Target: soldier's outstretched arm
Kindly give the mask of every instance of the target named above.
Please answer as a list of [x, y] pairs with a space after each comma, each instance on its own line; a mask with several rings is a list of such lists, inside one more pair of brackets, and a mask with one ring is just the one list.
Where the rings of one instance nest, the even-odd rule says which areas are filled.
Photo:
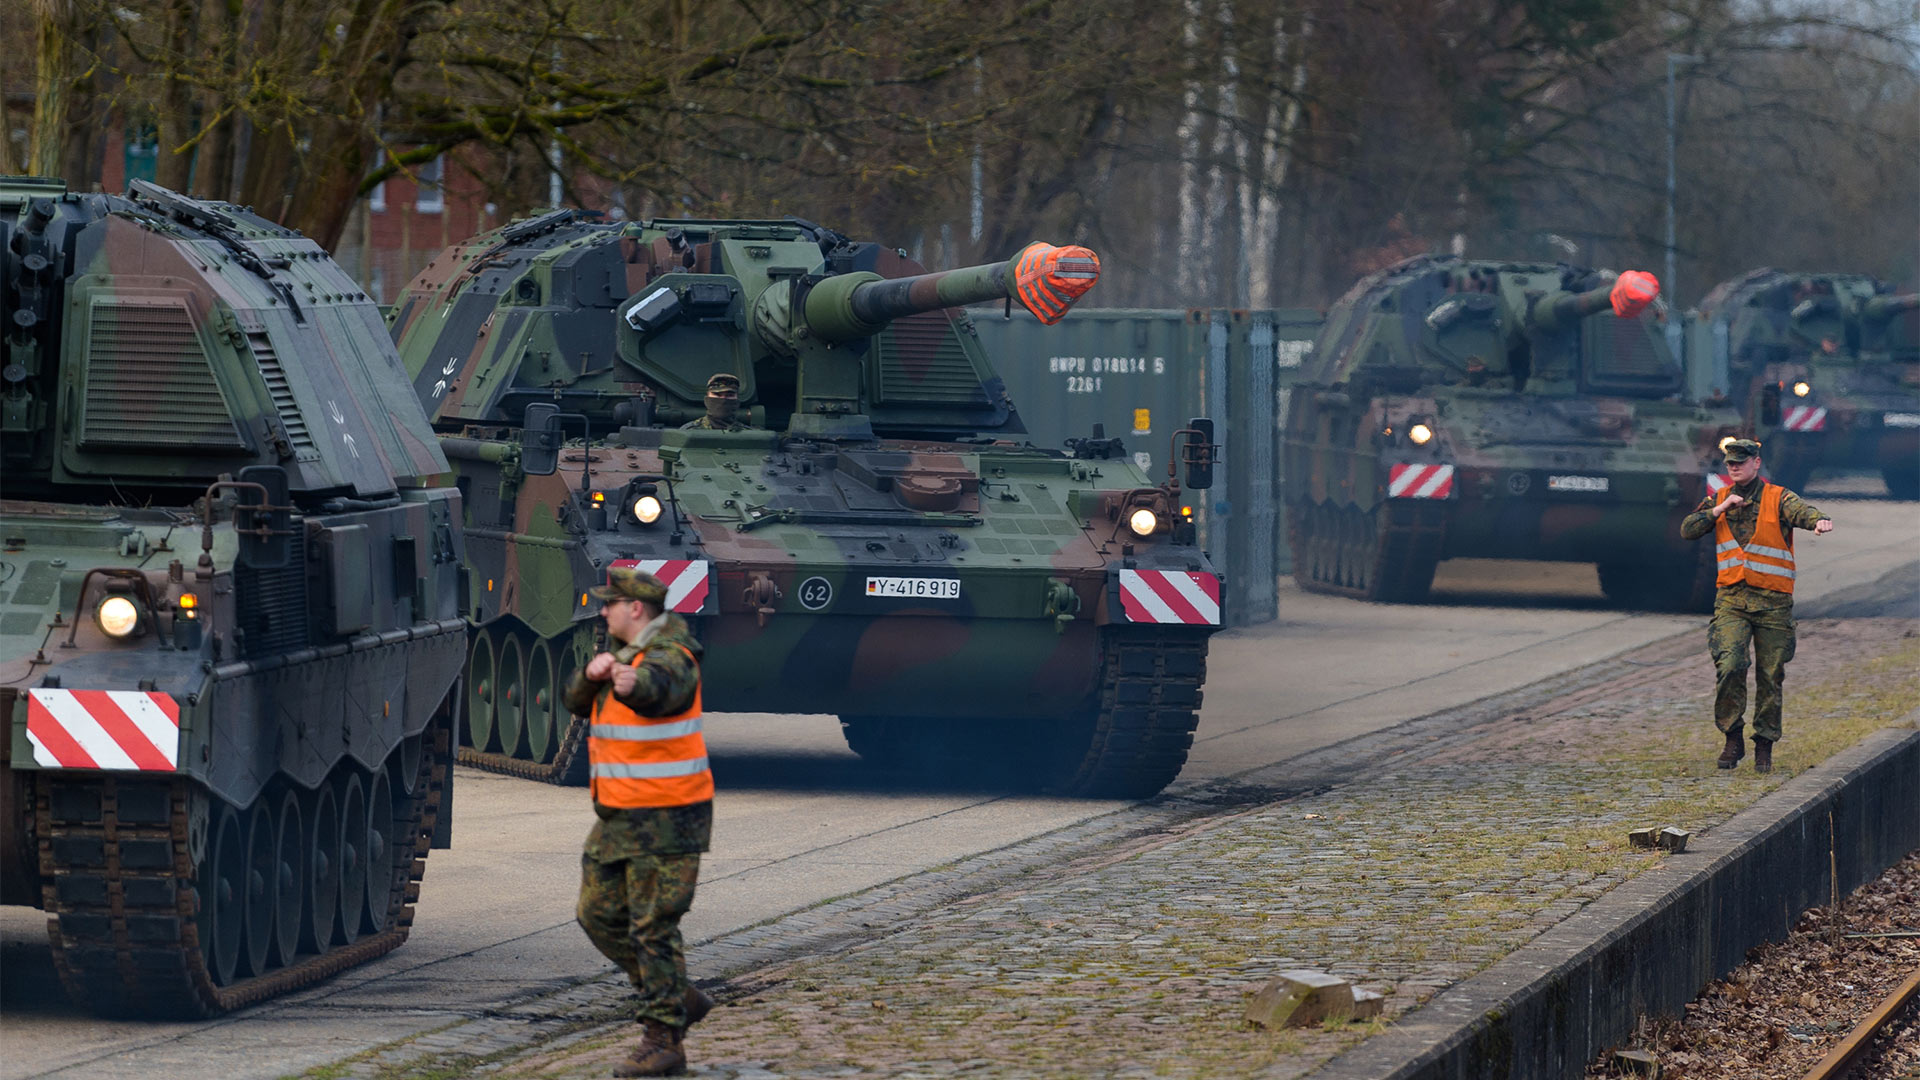
[[698, 668], [690, 656], [677, 645], [669, 644], [649, 649], [644, 660], [635, 670], [637, 677], [631, 691], [617, 696], [617, 700], [641, 716], [670, 716], [683, 712], [692, 705], [698, 682]]
[[[1780, 510], [1781, 518], [1792, 527], [1823, 533], [1831, 530], [1832, 526], [1831, 519], [1817, 508], [1808, 503], [1795, 493], [1789, 490], [1782, 493]], [[1824, 530], [1818, 527], [1823, 520], [1828, 524]]]

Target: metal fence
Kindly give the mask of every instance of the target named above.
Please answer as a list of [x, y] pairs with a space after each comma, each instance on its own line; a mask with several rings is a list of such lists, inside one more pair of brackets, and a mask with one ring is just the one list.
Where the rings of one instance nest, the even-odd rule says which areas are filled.
[[1321, 313], [1312, 310], [1146, 309], [1075, 309], [1060, 326], [1043, 326], [1029, 314], [983, 309], [973, 312], [981, 339], [1005, 382], [1034, 443], [1059, 449], [1067, 438], [1089, 436], [1098, 423], [1108, 437], [1120, 437], [1139, 465], [1153, 475], [1166, 475], [1171, 434], [1195, 416], [1212, 416], [1223, 453], [1199, 516], [1202, 541], [1225, 576], [1228, 624], [1245, 625], [1277, 618], [1277, 577], [1292, 570], [1283, 521], [1279, 445], [1289, 389], [1321, 323]]

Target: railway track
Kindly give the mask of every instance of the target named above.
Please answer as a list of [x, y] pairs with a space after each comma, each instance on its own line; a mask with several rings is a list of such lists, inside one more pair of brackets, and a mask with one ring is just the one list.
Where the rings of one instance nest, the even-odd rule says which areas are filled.
[[[1863, 1061], [1865, 1054], [1877, 1035], [1886, 1030], [1920, 998], [1920, 969], [1917, 969], [1805, 1075], [1804, 1080], [1846, 1080]], [[1903, 1078], [1920, 1076], [1920, 1066], [1907, 1072]]]

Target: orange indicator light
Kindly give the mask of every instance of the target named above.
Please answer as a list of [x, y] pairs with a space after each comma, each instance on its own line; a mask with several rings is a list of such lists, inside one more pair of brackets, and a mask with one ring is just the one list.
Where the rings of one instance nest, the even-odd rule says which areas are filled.
[[191, 610], [197, 607], [198, 603], [197, 595], [190, 593], [184, 593], [179, 598], [177, 602], [179, 608], [183, 610]]

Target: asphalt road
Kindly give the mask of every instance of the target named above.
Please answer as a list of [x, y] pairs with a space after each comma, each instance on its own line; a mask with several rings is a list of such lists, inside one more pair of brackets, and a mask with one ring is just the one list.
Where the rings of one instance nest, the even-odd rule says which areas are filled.
[[[432, 854], [410, 942], [385, 958], [312, 989], [214, 1022], [161, 1024], [99, 1021], [68, 1006], [52, 973], [41, 912], [0, 908], [0, 1077], [178, 1078], [283, 1076], [460, 1019], [609, 968], [571, 921], [580, 843], [590, 819], [583, 792], [459, 770], [453, 849]], [[1175, 790], [1200, 785], [1413, 717], [1525, 685], [1705, 623], [1701, 617], [1627, 614], [1606, 607], [1591, 566], [1459, 561], [1443, 565], [1429, 606], [1378, 605], [1298, 593], [1284, 581], [1279, 622], [1221, 634], [1213, 640], [1203, 715], [1195, 751]], [[1123, 804], [1007, 795], [991, 791], [897, 789], [870, 773], [847, 751], [830, 717], [723, 714], [708, 717], [707, 734], [720, 791], [713, 853], [705, 860], [696, 906], [684, 923], [696, 976], [705, 940], [797, 909], [1109, 812]], [[1800, 543], [1802, 607], [1916, 561], [1920, 508], [1879, 499], [1842, 499], [1816, 492], [1816, 501], [1837, 518], [1835, 533]]]

